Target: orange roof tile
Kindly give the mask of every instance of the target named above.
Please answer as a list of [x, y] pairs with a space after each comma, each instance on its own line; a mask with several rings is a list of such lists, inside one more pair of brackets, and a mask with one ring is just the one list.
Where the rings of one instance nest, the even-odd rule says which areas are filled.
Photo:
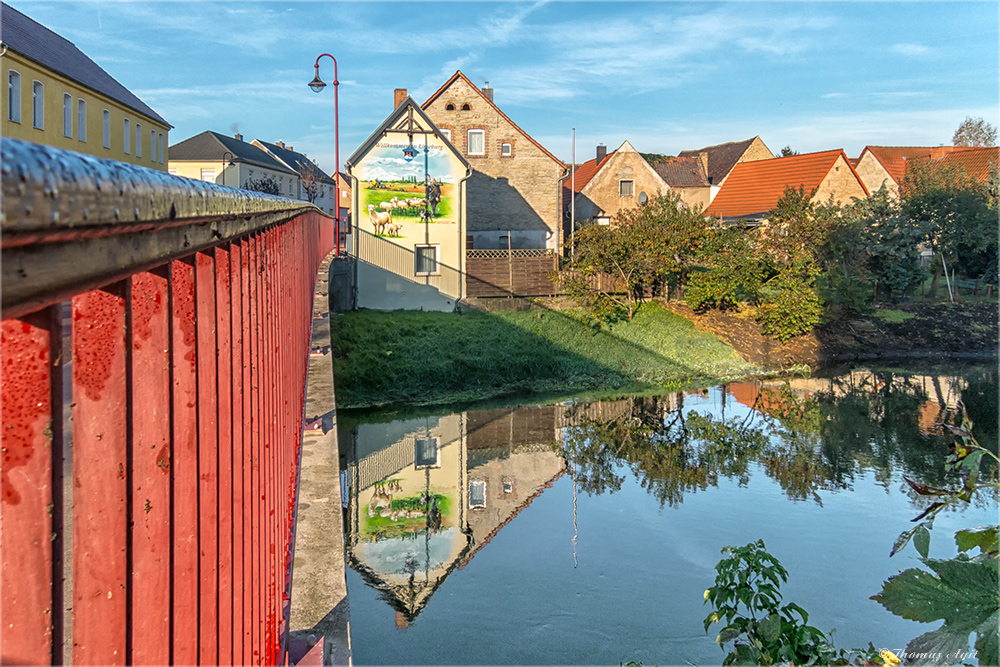
[[967, 147], [944, 146], [930, 147], [909, 146], [905, 147], [893, 146], [866, 146], [857, 160], [864, 157], [865, 152], [870, 152], [888, 173], [895, 183], [900, 184], [905, 173], [907, 160], [932, 157], [941, 157], [954, 151], [965, 151]]
[[575, 175], [567, 175], [563, 183], [563, 196], [562, 198], [564, 207], [569, 206], [569, 194], [571, 183], [574, 187], [574, 193], [579, 194], [582, 190], [596, 175], [600, 170], [614, 154], [616, 150], [607, 154], [598, 165], [596, 158], [586, 161], [575, 168]]
[[426, 110], [428, 106], [459, 78], [463, 80], [474, 90], [481, 96], [483, 100], [525, 137], [534, 144], [537, 148], [564, 168], [567, 166], [522, 129], [501, 111], [488, 97], [459, 70], [452, 77], [425, 101], [421, 108], [422, 110]]
[[[802, 187], [808, 192], [818, 187], [841, 156], [857, 178], [842, 148], [828, 151], [736, 164], [715, 198], [706, 210], [704, 214], [722, 217], [737, 217], [762, 214], [773, 209], [787, 187], [797, 188]], [[868, 195], [867, 191], [858, 177], [858, 182]]]
[[1000, 159], [1000, 147], [965, 147], [964, 150], [949, 153], [941, 161], [954, 164], [961, 164], [965, 169], [967, 174], [981, 183], [987, 183], [991, 168], [996, 168]]

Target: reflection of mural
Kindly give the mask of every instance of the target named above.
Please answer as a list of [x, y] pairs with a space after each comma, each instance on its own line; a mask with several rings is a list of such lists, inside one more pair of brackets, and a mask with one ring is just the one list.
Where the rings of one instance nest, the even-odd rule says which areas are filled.
[[457, 190], [458, 184], [465, 173], [465, 168], [435, 135], [425, 135], [415, 138], [416, 155], [409, 161], [403, 155], [409, 145], [404, 134], [401, 138], [392, 136], [377, 143], [352, 171], [358, 179], [359, 205], [362, 220], [369, 219], [375, 233], [388, 236], [406, 236], [404, 223], [457, 223], [459, 219]]

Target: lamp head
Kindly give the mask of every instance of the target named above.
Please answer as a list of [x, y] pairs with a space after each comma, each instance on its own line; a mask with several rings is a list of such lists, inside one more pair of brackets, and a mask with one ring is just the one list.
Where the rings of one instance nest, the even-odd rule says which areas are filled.
[[314, 78], [308, 85], [314, 92], [318, 93], [322, 91], [326, 86], [325, 82], [322, 81], [319, 75], [318, 64], [315, 68], [315, 74]]

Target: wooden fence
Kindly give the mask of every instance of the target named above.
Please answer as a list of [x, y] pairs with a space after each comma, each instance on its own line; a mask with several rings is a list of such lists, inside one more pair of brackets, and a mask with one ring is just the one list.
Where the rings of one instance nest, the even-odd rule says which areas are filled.
[[558, 256], [555, 251], [547, 249], [481, 249], [466, 251], [466, 292], [468, 297], [551, 296], [559, 293], [558, 285], [551, 280], [551, 274], [558, 269]]
[[156, 171], [5, 138], [2, 147], [3, 190], [2, 245], [2, 516], [2, 664], [271, 664], [284, 662], [305, 383], [316, 270], [334, 244], [334, 222], [309, 204], [192, 181]]

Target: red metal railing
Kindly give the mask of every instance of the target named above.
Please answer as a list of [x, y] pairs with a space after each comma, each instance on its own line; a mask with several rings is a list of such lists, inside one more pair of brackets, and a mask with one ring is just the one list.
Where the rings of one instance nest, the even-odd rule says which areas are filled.
[[316, 273], [324, 256], [334, 247], [334, 224], [311, 205], [193, 182], [148, 170], [7, 139], [3, 142], [2, 330], [0, 384], [2, 391], [2, 595], [0, 599], [3, 664], [271, 664], [283, 662], [304, 394]]

